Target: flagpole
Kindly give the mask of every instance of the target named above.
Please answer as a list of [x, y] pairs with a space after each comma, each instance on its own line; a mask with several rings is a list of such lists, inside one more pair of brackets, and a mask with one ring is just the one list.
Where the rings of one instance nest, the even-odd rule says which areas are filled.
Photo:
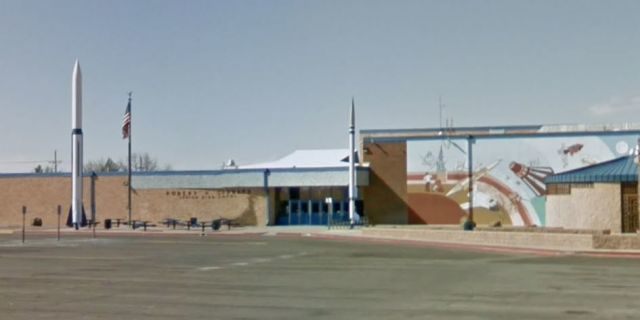
[[[132, 196], [131, 198], [132, 193], [131, 176], [132, 178], [131, 169], [132, 165], [131, 152], [132, 148], [131, 141], [132, 130], [131, 117], [129, 121], [128, 142], [128, 220], [130, 228], [133, 228], [132, 221]], [[129, 98], [128, 102], [130, 108], [131, 105], [131, 100], [132, 92], [129, 92]], [[130, 118], [132, 114], [130, 110], [129, 116]]]

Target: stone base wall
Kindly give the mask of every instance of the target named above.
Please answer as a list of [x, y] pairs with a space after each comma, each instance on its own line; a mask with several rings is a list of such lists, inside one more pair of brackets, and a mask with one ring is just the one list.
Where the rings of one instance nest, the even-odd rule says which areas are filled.
[[598, 235], [594, 236], [594, 249], [609, 249], [636, 250], [640, 250], [640, 234], [619, 234], [617, 235]]
[[375, 237], [449, 243], [460, 243], [476, 245], [546, 249], [574, 251], [589, 251], [594, 249], [615, 250], [640, 250], [640, 234], [608, 234], [608, 230], [564, 230], [559, 228], [547, 230], [543, 229], [527, 230], [531, 228], [517, 228], [493, 231], [478, 229], [474, 231], [462, 231], [459, 226], [447, 226], [443, 228], [433, 228], [425, 227], [421, 228], [404, 226], [398, 227], [387, 226], [383, 227], [363, 228], [363, 235]]
[[434, 230], [406, 229], [400, 228], [396, 229], [376, 228], [363, 228], [363, 234], [368, 236], [436, 242], [460, 243], [476, 245], [497, 246], [529, 248], [565, 249], [576, 250], [588, 250], [593, 248], [593, 235], [589, 234], [570, 234], [548, 233], [507, 232], [477, 231], [447, 230]]

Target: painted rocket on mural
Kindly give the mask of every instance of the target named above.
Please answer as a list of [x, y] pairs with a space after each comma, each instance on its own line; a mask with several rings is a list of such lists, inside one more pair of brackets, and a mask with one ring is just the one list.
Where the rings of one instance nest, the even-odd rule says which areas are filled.
[[568, 147], [565, 147], [563, 144], [559, 152], [561, 154], [572, 156], [581, 151], [584, 146], [585, 145], [581, 144], [577, 143], [579, 144], [574, 144]]
[[[489, 174], [489, 173], [503, 160], [499, 159], [488, 166], [482, 168], [473, 173], [473, 181], [474, 183], [483, 177]], [[456, 193], [467, 189], [470, 181], [469, 176], [455, 185], [448, 191], [446, 195], [447, 197], [451, 196]]]
[[563, 143], [558, 151], [559, 156], [560, 155], [563, 165], [564, 169], [565, 168], [569, 165], [569, 157], [572, 157], [578, 153], [583, 149], [584, 145], [585, 144], [577, 143], [567, 147]]
[[518, 162], [511, 162], [509, 166], [510, 170], [518, 177], [528, 186], [530, 190], [534, 192], [537, 197], [541, 196], [545, 194], [546, 187], [544, 183], [544, 179], [548, 176], [554, 173], [553, 169], [549, 167], [530, 167]]

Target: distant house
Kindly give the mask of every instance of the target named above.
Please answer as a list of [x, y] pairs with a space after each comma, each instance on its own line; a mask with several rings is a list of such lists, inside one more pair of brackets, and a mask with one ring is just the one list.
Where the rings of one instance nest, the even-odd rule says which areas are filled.
[[639, 227], [638, 202], [638, 166], [635, 162], [633, 156], [626, 156], [598, 164], [549, 176], [544, 180], [547, 187], [546, 216], [547, 227], [556, 227], [588, 229], [608, 229], [614, 232], [637, 232]]

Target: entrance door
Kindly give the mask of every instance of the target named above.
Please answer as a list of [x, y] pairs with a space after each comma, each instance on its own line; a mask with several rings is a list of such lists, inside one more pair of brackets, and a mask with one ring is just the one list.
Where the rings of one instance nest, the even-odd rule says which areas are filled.
[[622, 184], [622, 233], [634, 233], [638, 231], [639, 225], [638, 200], [637, 184]]

